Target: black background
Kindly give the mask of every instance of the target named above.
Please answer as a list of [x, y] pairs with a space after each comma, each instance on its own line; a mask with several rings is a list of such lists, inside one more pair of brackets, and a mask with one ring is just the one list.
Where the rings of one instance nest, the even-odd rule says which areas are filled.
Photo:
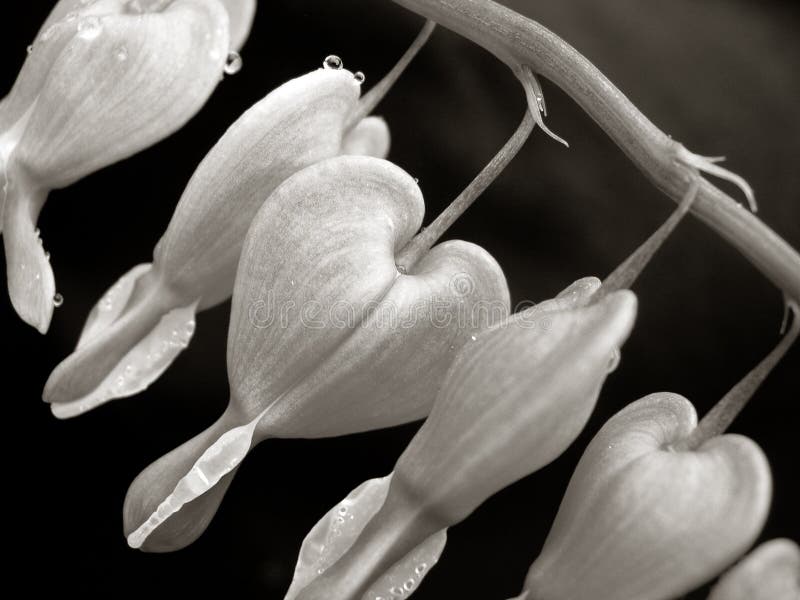
[[[387, 474], [417, 425], [329, 440], [266, 441], [247, 458], [210, 529], [193, 546], [172, 555], [148, 555], [128, 550], [121, 529], [121, 506], [128, 484], [148, 463], [210, 424], [228, 402], [224, 354], [229, 304], [201, 314], [192, 347], [147, 392], [67, 422], [57, 422], [39, 397], [49, 371], [71, 351], [90, 306], [119, 275], [135, 264], [147, 260], [196, 164], [240, 112], [283, 81], [318, 67], [326, 54], [340, 54], [347, 68], [367, 73], [367, 87], [389, 68], [414, 36], [422, 20], [389, 2], [278, 0], [261, 3], [240, 74], [225, 79], [204, 109], [182, 131], [139, 155], [52, 194], [39, 222], [65, 302], [56, 312], [47, 338], [19, 322], [4, 294], [0, 306], [5, 357], [3, 369], [7, 435], [4, 532], [12, 558], [7, 583], [18, 577], [29, 593], [79, 592], [88, 597], [188, 596], [224, 592], [279, 599], [289, 584], [301, 539], [322, 513], [364, 479]], [[796, 247], [800, 246], [800, 48], [797, 11], [789, 3], [737, 0], [652, 2], [583, 0], [517, 1], [508, 3], [556, 31], [596, 63], [658, 126], [699, 154], [727, 154], [727, 166], [745, 176], [757, 191], [763, 220]], [[415, 597], [503, 599], [516, 594], [543, 541], [572, 470], [591, 435], [620, 407], [650, 392], [671, 390], [693, 399], [701, 415], [776, 342], [782, 313], [781, 294], [736, 252], [698, 221], [687, 219], [636, 286], [641, 312], [618, 371], [610, 377], [591, 422], [579, 440], [553, 464], [498, 494], [452, 531], [444, 556]], [[666, 217], [673, 205], [654, 189], [586, 115], [552, 84], [545, 82], [550, 127], [572, 143], [569, 151], [537, 132], [507, 171], [447, 235], [483, 244], [505, 268], [514, 300], [542, 300], [582, 275], [605, 275]], [[508, 70], [481, 49], [441, 28], [379, 110], [395, 133], [390, 158], [420, 180], [430, 215], [436, 215], [506, 140], [523, 112], [523, 95]], [[772, 461], [775, 487], [773, 509], [762, 538], [800, 535], [797, 434], [800, 423], [797, 387], [798, 353], [795, 349], [777, 369], [731, 429], [755, 438]], [[3, 5], [0, 89], [9, 90], [50, 2], [17, 2]]]

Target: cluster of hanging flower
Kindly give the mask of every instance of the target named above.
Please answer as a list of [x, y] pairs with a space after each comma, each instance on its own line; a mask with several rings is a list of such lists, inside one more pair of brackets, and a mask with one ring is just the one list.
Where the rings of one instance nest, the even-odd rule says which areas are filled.
[[[110, 288], [90, 313], [75, 351], [53, 371], [43, 395], [58, 418], [67, 418], [145, 390], [191, 341], [197, 312], [232, 298], [227, 359], [231, 403], [216, 423], [145, 469], [130, 486], [122, 513], [129, 546], [157, 552], [177, 550], [193, 542], [208, 527], [242, 459], [259, 442], [270, 437], [326, 438], [426, 419], [388, 476], [366, 481], [322, 518], [304, 540], [287, 599], [384, 600], [412, 595], [444, 550], [447, 528], [465, 519], [491, 495], [558, 458], [582, 431], [634, 325], [638, 300], [628, 288], [691, 206], [704, 171], [732, 179], [752, 196], [742, 179], [683, 149], [676, 157], [686, 172], [687, 196], [670, 218], [607, 279], [581, 278], [554, 298], [512, 315], [507, 284], [500, 266], [485, 250], [466, 241], [436, 241], [512, 158], [536, 125], [560, 141], [543, 125], [544, 97], [534, 74], [522, 64], [517, 71], [529, 107], [515, 135], [464, 192], [422, 232], [424, 201], [416, 180], [387, 158], [390, 130], [381, 118], [369, 115], [434, 29], [429, 22], [398, 64], [363, 97], [364, 74], [347, 71], [338, 57], [328, 56], [317, 70], [287, 82], [250, 108], [233, 124], [196, 169], [149, 263], [135, 266]], [[20, 317], [44, 333], [61, 299], [35, 222], [49, 192], [143, 149], [180, 128], [203, 105], [223, 75], [242, 68], [237, 51], [249, 33], [255, 0], [61, 0], [41, 29], [13, 89], [0, 105], [0, 162], [3, 172], [3, 230], [10, 298]], [[532, 564], [519, 599], [669, 599], [707, 583], [744, 554], [761, 532], [772, 496], [768, 461], [754, 441], [723, 431], [798, 335], [797, 306], [789, 301], [795, 319], [777, 347], [699, 423], [691, 402], [673, 393], [656, 393], [632, 403], [605, 424], [582, 455], [541, 553]], [[758, 548], [722, 578], [711, 599], [798, 599], [800, 552], [790, 540], [776, 540]]]

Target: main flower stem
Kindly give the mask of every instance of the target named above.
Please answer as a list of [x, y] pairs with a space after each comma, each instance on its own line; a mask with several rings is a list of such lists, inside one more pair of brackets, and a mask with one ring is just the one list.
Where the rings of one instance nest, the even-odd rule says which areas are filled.
[[[677, 202], [684, 198], [692, 183], [679, 159], [683, 146], [658, 129], [589, 61], [563, 40], [541, 25], [491, 0], [393, 0], [398, 4], [429, 19], [433, 20], [484, 47], [513, 69], [525, 65], [558, 85], [580, 105], [660, 190]], [[691, 210], [736, 248], [791, 298], [800, 300], [800, 254], [765, 224], [716, 187], [703, 180]]]

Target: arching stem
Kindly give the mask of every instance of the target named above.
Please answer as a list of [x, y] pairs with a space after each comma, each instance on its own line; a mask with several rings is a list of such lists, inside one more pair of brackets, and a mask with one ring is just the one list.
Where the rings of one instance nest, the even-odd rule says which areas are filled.
[[673, 447], [678, 450], [695, 450], [708, 440], [725, 432], [730, 425], [744, 408], [755, 392], [796, 340], [800, 331], [800, 308], [796, 302], [787, 300], [787, 305], [792, 314], [792, 322], [786, 334], [769, 354], [722, 398], [701, 420], [691, 434], [680, 443]]
[[[532, 70], [559, 86], [620, 146], [625, 153], [651, 180], [657, 188], [676, 201], [680, 201], [685, 195], [689, 182], [685, 179], [683, 165], [676, 164], [683, 147], [660, 130], [651, 122], [588, 60], [561, 38], [538, 23], [492, 0], [392, 0], [398, 4], [462, 35], [487, 49], [512, 68], [516, 65], [529, 65]], [[736, 248], [791, 298], [800, 298], [800, 254], [754, 215], [742, 210], [734, 200], [707, 181], [702, 181], [692, 211]]]
[[405, 53], [388, 73], [362, 97], [357, 108], [348, 121], [346, 128], [347, 131], [352, 128], [375, 109], [402, 74], [410, 63], [426, 43], [435, 29], [436, 25], [435, 21], [427, 20], [420, 32]]
[[408, 271], [436, 242], [443, 234], [468, 208], [486, 189], [497, 177], [517, 154], [533, 130], [535, 123], [530, 111], [526, 110], [525, 114], [516, 131], [503, 147], [485, 167], [459, 195], [432, 223], [413, 238], [398, 255], [397, 264], [401, 271]]

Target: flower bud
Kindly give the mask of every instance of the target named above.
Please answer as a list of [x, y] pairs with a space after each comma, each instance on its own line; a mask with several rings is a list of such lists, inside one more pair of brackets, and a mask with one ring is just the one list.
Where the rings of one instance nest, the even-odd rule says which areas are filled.
[[391, 581], [404, 581], [404, 596], [418, 587], [419, 577], [415, 577], [419, 556], [425, 556], [428, 566], [434, 563], [444, 544], [443, 530], [463, 520], [494, 493], [551, 462], [573, 442], [590, 416], [612, 358], [631, 330], [636, 312], [636, 299], [630, 291], [614, 292], [598, 303], [586, 305], [600, 283], [595, 279], [579, 281], [554, 300], [524, 312], [481, 333], [462, 349], [447, 375], [428, 419], [395, 465], [384, 503], [360, 524], [359, 532], [318, 553], [304, 546], [292, 590], [303, 600], [327, 598], [358, 600], [369, 590], [370, 596], [392, 597]]
[[114, 398], [129, 396], [141, 391], [161, 375], [192, 338], [195, 313], [229, 299], [245, 234], [260, 205], [281, 182], [301, 168], [349, 149], [382, 152], [388, 151], [388, 129], [383, 121], [368, 117], [348, 132], [346, 124], [358, 106], [360, 85], [349, 71], [320, 69], [285, 83], [245, 112], [228, 130], [200, 164], [184, 192], [167, 229], [155, 249], [153, 264], [138, 266], [118, 281], [92, 310], [76, 351], [55, 369], [45, 387], [44, 399], [52, 404], [53, 413], [61, 418], [78, 415]]
[[344, 156], [316, 163], [284, 181], [260, 209], [247, 234], [236, 278], [228, 340], [228, 369], [231, 397], [227, 411], [208, 430], [154, 463], [137, 478], [128, 491], [124, 511], [126, 533], [131, 546], [163, 551], [179, 548], [193, 541], [209, 523], [235, 470], [250, 448], [267, 437], [320, 437], [341, 435], [414, 421], [426, 415], [457, 348], [508, 310], [509, 298], [505, 280], [497, 263], [480, 247], [456, 240], [435, 246], [405, 274], [398, 271], [395, 258], [419, 228], [424, 211], [421, 193], [413, 178], [391, 163], [375, 158]]
[[0, 108], [0, 155], [6, 186], [3, 226], [10, 299], [23, 320], [45, 333], [52, 315], [55, 284], [48, 257], [41, 245], [35, 223], [49, 190], [69, 185], [84, 176], [135, 153], [176, 131], [201, 108], [219, 81], [229, 49], [228, 14], [218, 0], [179, 0], [149, 3], [149, 12], [134, 10], [135, 0], [99, 0], [88, 2], [60, 2], [36, 40], [13, 89]]
[[611, 418], [591, 441], [576, 468], [542, 552], [530, 568], [524, 588], [536, 600], [613, 598], [619, 600], [676, 598], [709, 580], [744, 552], [757, 537], [765, 521], [771, 498], [771, 478], [768, 463], [759, 446], [741, 435], [725, 435], [712, 438], [695, 450], [678, 450], [676, 446], [694, 430], [698, 421], [691, 402], [676, 394], [658, 392], [633, 403]]
[[769, 541], [760, 545], [723, 576], [710, 592], [709, 600], [797, 600], [800, 596], [800, 549], [796, 543], [788, 539], [782, 538]]

